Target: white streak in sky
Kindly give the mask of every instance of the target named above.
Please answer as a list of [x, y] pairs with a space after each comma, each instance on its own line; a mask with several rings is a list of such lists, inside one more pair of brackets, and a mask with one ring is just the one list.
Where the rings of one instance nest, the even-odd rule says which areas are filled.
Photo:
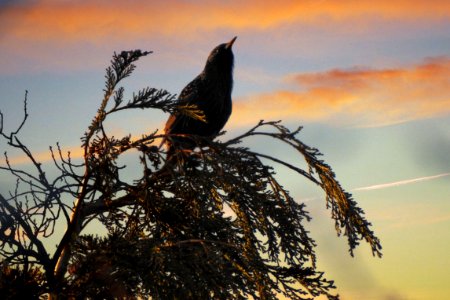
[[404, 185], [418, 182], [431, 180], [443, 177], [449, 176], [450, 174], [450, 173], [444, 173], [442, 174], [441, 174], [430, 176], [416, 178], [387, 183], [369, 186], [357, 188], [353, 189], [353, 191], [365, 191], [382, 189], [392, 187]]

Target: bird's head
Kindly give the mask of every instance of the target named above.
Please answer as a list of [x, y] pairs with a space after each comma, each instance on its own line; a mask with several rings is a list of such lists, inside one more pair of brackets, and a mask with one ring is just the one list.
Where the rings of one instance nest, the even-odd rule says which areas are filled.
[[231, 41], [219, 45], [212, 50], [207, 60], [205, 68], [205, 72], [218, 72], [222, 73], [231, 72], [233, 68], [234, 62], [234, 56], [232, 51], [232, 47], [237, 37], [234, 37]]

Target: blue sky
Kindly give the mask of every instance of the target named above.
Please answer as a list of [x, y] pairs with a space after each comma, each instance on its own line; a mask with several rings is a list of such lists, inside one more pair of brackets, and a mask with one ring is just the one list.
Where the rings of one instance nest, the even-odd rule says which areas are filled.
[[[65, 149], [77, 152], [81, 138], [101, 100], [105, 70], [114, 51], [133, 49], [151, 50], [155, 52], [138, 62], [136, 73], [125, 82], [127, 95], [148, 85], [177, 93], [200, 72], [211, 48], [238, 35], [234, 48], [235, 66], [234, 111], [226, 129], [230, 137], [247, 129], [260, 119], [279, 120], [292, 127], [303, 125], [302, 138], [304, 142], [321, 150], [342, 184], [349, 191], [363, 187], [375, 187], [353, 191], [355, 198], [365, 211], [384, 247], [384, 258], [371, 258], [369, 247], [362, 245], [354, 258], [348, 256], [345, 239], [336, 238], [321, 191], [305, 181], [295, 179], [289, 171], [278, 168], [279, 178], [300, 202], [305, 200], [314, 219], [309, 226], [318, 243], [319, 265], [335, 280], [343, 299], [445, 299], [450, 297], [448, 284], [450, 263], [447, 253], [450, 249], [450, 66], [450, 3], [446, 1], [419, 1], [264, 1], [155, 1], [45, 1], [1, 2], [0, 11], [0, 109], [5, 115], [5, 129], [13, 129], [20, 121], [25, 90], [29, 91], [29, 118], [21, 137], [42, 160], [48, 159], [48, 146], [60, 142]], [[140, 111], [120, 115], [109, 124], [110, 130], [119, 135], [144, 133], [162, 126], [168, 116], [159, 112]], [[287, 150], [254, 138], [248, 142], [254, 148], [288, 159], [297, 159]], [[3, 174], [0, 178], [0, 193], [6, 193], [10, 182]], [[11, 152], [12, 161], [23, 165], [23, 159]], [[1, 152], [7, 145], [0, 143]]]

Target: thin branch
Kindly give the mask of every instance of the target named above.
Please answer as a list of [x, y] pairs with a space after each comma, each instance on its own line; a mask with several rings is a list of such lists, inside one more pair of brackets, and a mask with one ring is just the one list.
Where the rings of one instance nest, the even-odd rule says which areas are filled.
[[43, 244], [37, 237], [27, 222], [23, 219], [21, 214], [12, 206], [8, 202], [0, 193], [0, 202], [8, 211], [20, 225], [24, 230], [32, 244], [37, 248], [38, 257], [36, 257], [44, 267], [48, 267], [50, 260], [46, 250]]
[[321, 186], [321, 183], [315, 178], [312, 175], [305, 171], [286, 162], [271, 156], [251, 151], [247, 150], [245, 150], [245, 152], [253, 155], [271, 160], [288, 168], [296, 172], [305, 177], [314, 183], [320, 186]]
[[28, 97], [28, 90], [26, 90], [24, 100], [24, 118], [23, 118], [21, 123], [15, 132], [11, 132], [10, 136], [10, 140], [12, 140], [14, 135], [17, 135], [24, 125], [28, 117], [27, 105]]

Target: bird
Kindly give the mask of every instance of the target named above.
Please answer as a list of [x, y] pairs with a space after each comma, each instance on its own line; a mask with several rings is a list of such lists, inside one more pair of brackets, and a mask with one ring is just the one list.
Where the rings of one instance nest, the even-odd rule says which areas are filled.
[[232, 112], [232, 100], [234, 57], [232, 47], [237, 38], [237, 36], [226, 43], [223, 43], [215, 47], [208, 56], [206, 63], [202, 72], [183, 88], [177, 99], [177, 106], [190, 106], [195, 105], [203, 114], [205, 119], [201, 120], [192, 116], [179, 112], [172, 113], [168, 119], [165, 126], [165, 132], [166, 136], [171, 136], [165, 142], [168, 148], [167, 153], [167, 160], [179, 151], [184, 151], [188, 152], [194, 149], [197, 145], [195, 138], [189, 136], [195, 136], [212, 139], [218, 135], [227, 122]]

